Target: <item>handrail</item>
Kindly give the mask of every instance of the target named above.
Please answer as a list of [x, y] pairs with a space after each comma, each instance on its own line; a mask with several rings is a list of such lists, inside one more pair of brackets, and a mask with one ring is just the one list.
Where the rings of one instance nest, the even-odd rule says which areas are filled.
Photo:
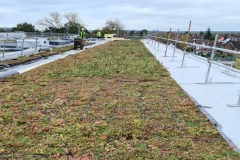
[[230, 50], [217, 47], [209, 46], [204, 45], [200, 44], [185, 42], [172, 39], [162, 38], [164, 37], [153, 36], [149, 36], [152, 38], [167, 40], [170, 40], [171, 41], [180, 43], [194, 46], [197, 46], [209, 49], [222, 51], [225, 52], [231, 53], [235, 54], [240, 55], [240, 52], [236, 51], [234, 51]]
[[[204, 45], [200, 45], [191, 43], [187, 43], [182, 41], [172, 40], [174, 39], [170, 39], [168, 40], [180, 43], [188, 44], [192, 45], [192, 44], [196, 46], [205, 46], [203, 47], [208, 48], [218, 50], [224, 51], [223, 50], [227, 52], [232, 51], [230, 50], [224, 49], [216, 47], [212, 47], [208, 46], [207, 47]], [[227, 66], [218, 62], [213, 61], [210, 63], [214, 63], [213, 64], [229, 70], [236, 73], [240, 74], [240, 70]], [[192, 54], [188, 54], [188, 55], [192, 55], [191, 56], [207, 62], [208, 62], [207, 59], [208, 58], [206, 58]], [[167, 38], [165, 38], [154, 36], [149, 36], [151, 37], [158, 38], [162, 39], [167, 40]], [[234, 53], [237, 52], [235, 53], [240, 54], [240, 52], [233, 51], [230, 53]], [[185, 52], [180, 49], [178, 49], [179, 51], [183, 52]], [[174, 47], [173, 44], [172, 47]], [[188, 53], [187, 51], [186, 53]]]

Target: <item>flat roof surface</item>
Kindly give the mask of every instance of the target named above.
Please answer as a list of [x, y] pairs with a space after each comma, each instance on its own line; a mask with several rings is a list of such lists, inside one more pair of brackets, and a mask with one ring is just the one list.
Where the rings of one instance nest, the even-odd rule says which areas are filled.
[[169, 46], [167, 48], [166, 56], [165, 58], [166, 45], [161, 43], [158, 44], [157, 42], [145, 39], [146, 40], [141, 40], [148, 49], [165, 68], [169, 71], [171, 76], [182, 88], [195, 102], [201, 110], [209, 119], [216, 127], [223, 137], [234, 149], [236, 151], [240, 152], [240, 123], [240, 107], [229, 107], [228, 104], [233, 104], [237, 105], [239, 97], [238, 93], [240, 90], [240, 74], [229, 69], [212, 63], [212, 65], [209, 76], [208, 83], [205, 83], [207, 73], [209, 64], [205, 59], [192, 54], [186, 54], [182, 68], [183, 51], [176, 49], [174, 57], [172, 57], [174, 51], [173, 47]]
[[[53, 55], [46, 58], [45, 58], [35, 61], [29, 63], [16, 66], [12, 67], [11, 67], [7, 70], [0, 70], [0, 77], [4, 77], [4, 74], [5, 76], [7, 72], [15, 71], [19, 73], [19, 74], [23, 73], [40, 66], [54, 61], [65, 57], [69, 55], [77, 53], [83, 51], [78, 49], [76, 50], [72, 50], [65, 52], [62, 54]], [[102, 40], [100, 41], [96, 41], [96, 43], [88, 46], [84, 46], [84, 49], [90, 48], [106, 43], [110, 41]], [[18, 52], [7, 53], [8, 58], [17, 58], [21, 52], [22, 51], [16, 51]], [[31, 50], [33, 54], [34, 50], [35, 51], [34, 49], [31, 49], [22, 53], [24, 53], [24, 55], [31, 54]], [[0, 59], [2, 55], [0, 53]]]

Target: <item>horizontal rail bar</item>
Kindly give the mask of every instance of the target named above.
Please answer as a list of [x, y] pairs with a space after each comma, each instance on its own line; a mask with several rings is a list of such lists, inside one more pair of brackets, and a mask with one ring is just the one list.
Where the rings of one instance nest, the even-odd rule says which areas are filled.
[[[212, 63], [215, 65], [216, 65], [229, 70], [233, 72], [235, 72], [239, 74], [240, 74], [240, 70], [227, 66], [218, 62], [213, 61]], [[207, 58], [206, 58], [196, 55], [190, 53], [189, 55], [195, 58], [199, 59], [203, 61], [206, 61], [207, 63]], [[178, 50], [184, 52], [182, 50], [178, 49]], [[173, 45], [172, 47], [174, 47]]]
[[234, 51], [226, 49], [216, 47], [203, 45], [202, 44], [198, 44], [186, 42], [174, 40], [173, 39], [169, 39], [161, 37], [154, 36], [150, 36], [150, 37], [159, 39], [168, 40], [175, 42], [181, 43], [194, 46], [197, 46], [208, 49], [217, 50], [221, 51], [235, 54], [240, 55], [240, 52], [236, 51]]

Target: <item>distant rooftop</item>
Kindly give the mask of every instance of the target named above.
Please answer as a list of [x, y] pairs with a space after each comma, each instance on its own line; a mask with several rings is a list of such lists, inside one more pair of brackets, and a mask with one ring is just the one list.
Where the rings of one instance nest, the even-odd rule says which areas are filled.
[[0, 32], [2, 30], [11, 31], [11, 27], [0, 27]]

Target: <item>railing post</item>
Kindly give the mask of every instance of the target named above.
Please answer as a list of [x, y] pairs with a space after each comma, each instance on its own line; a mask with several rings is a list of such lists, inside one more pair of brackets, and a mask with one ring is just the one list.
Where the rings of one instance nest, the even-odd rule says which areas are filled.
[[5, 46], [5, 41], [4, 39], [3, 50], [3, 54], [2, 52], [3, 56], [2, 54], [2, 60], [4, 60], [4, 56]]
[[240, 93], [239, 95], [240, 90], [238, 93], [238, 97], [239, 96], [237, 104], [234, 104], [232, 105], [230, 104], [226, 106], [230, 107], [240, 107]]
[[179, 28], [178, 30], [177, 37], [176, 38], [174, 50], [172, 58], [172, 62], [174, 59], [174, 57], [177, 43], [179, 34]]
[[[150, 40], [149, 36], [147, 36], [147, 44], [148, 44]], [[132, 38], [133, 37], [129, 38], [132, 39]]]
[[155, 39], [154, 50], [155, 48], [158, 37], [158, 28], [157, 31]]
[[167, 38], [166, 48], [165, 52], [164, 57], [166, 57], [166, 55], [168, 47], [168, 43], [171, 32], [171, 27], [170, 30], [168, 34], [168, 40]]
[[[185, 55], [186, 54], [187, 43], [186, 46], [186, 47], [185, 47], [182, 61], [181, 67], [183, 67]], [[188, 39], [191, 26], [191, 20], [189, 24], [188, 32], [186, 40], [186, 44], [187, 42], [188, 44]]]
[[22, 45], [21, 51], [21, 55], [22, 57], [24, 43], [24, 39], [23, 38]]
[[36, 38], [35, 48], [35, 52], [36, 54], [37, 45], [37, 41], [38, 39]]
[[160, 40], [159, 38], [158, 45], [157, 52], [158, 52], [160, 41]]
[[[206, 77], [205, 82], [206, 84], [208, 81], [208, 80], [211, 68], [213, 58], [215, 51], [213, 48], [210, 59], [209, 60], [209, 65]], [[218, 34], [216, 34], [214, 43], [213, 47], [216, 47], [217, 40], [218, 38]]]
[[154, 36], [152, 36], [152, 41], [151, 48], [153, 44], [153, 40]]
[[158, 37], [156, 35], [155, 40], [154, 48], [155, 50], [156, 42]]

